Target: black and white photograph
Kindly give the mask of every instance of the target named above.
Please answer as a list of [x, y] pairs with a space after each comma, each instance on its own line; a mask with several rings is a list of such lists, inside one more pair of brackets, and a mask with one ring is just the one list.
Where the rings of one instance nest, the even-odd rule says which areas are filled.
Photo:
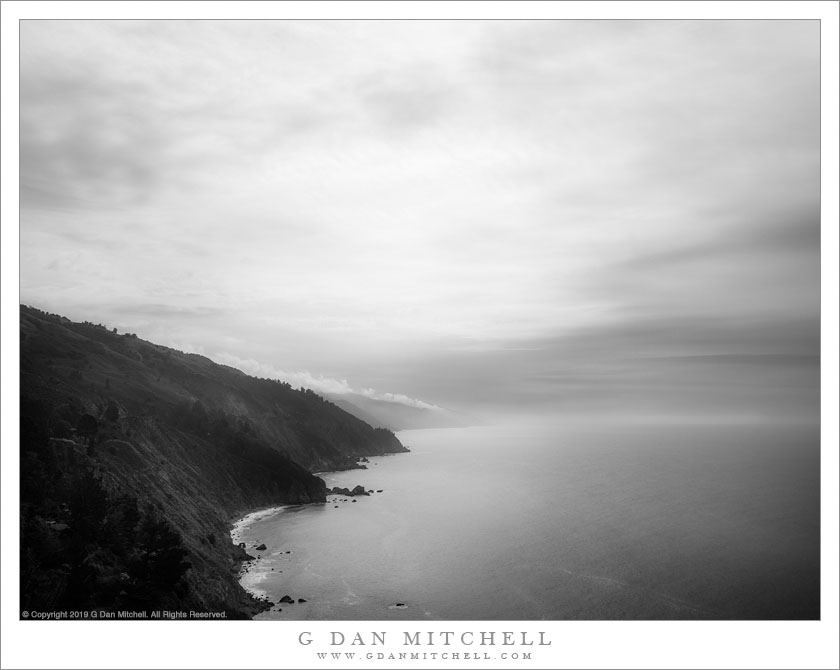
[[14, 623], [38, 638], [70, 625], [82, 635], [168, 633], [181, 624], [206, 639], [283, 635], [282, 648], [261, 667], [282, 667], [287, 646], [318, 667], [561, 667], [557, 656], [577, 622], [823, 626], [836, 618], [836, 534], [824, 534], [826, 495], [836, 500], [836, 444], [826, 444], [823, 396], [825, 328], [825, 226], [822, 124], [824, 49], [821, 18], [609, 18], [592, 9], [583, 18], [396, 18], [382, 7], [383, 18], [321, 17], [161, 17], [155, 6], [128, 16], [40, 17], [11, 21], [18, 37], [16, 138], [2, 138], [19, 171], [3, 195], [18, 194], [17, 220], [3, 216], [4, 235], [17, 234], [15, 287], [4, 295], [4, 340], [15, 340], [12, 399], [4, 381], [3, 422], [19, 424], [14, 443], [4, 432], [3, 459], [14, 459], [11, 540], [4, 531], [3, 563], [15, 565]]

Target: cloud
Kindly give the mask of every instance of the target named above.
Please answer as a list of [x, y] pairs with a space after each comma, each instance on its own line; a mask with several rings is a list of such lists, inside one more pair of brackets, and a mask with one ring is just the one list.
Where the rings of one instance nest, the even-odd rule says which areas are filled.
[[207, 305], [203, 306], [194, 304], [188, 305], [159, 304], [151, 303], [145, 304], [117, 305], [112, 307], [115, 312], [135, 316], [159, 318], [173, 317], [189, 319], [195, 318], [200, 319], [211, 317], [227, 316], [226, 311], [220, 308]]
[[437, 410], [442, 409], [435, 405], [401, 394], [379, 392], [371, 388], [356, 389], [351, 386], [346, 379], [337, 379], [313, 374], [308, 371], [301, 371], [289, 372], [264, 364], [252, 359], [242, 359], [228, 353], [219, 353], [212, 356], [215, 361], [238, 369], [251, 375], [283, 381], [288, 383], [297, 388], [301, 387], [308, 388], [320, 393], [342, 395], [357, 394], [371, 399], [423, 409]]
[[420, 409], [433, 410], [441, 410], [441, 407], [402, 394], [386, 393], [381, 393], [370, 388], [366, 388], [358, 391], [349, 390], [348, 393], [356, 393], [368, 398], [396, 404], [400, 404]]
[[397, 133], [415, 131], [434, 124], [445, 118], [458, 98], [457, 90], [445, 80], [443, 75], [433, 63], [419, 63], [402, 70], [385, 70], [365, 76], [357, 85], [357, 93], [371, 117], [374, 127]]
[[26, 39], [31, 27], [24, 21], [22, 47], [20, 98], [20, 158], [22, 207], [96, 208], [142, 202], [149, 198], [159, 178], [158, 168], [167, 144], [166, 126], [159, 113], [159, 107], [151, 88], [141, 83], [103, 73], [99, 68], [85, 68], [83, 61], [73, 68], [68, 62], [56, 63], [56, 67], [42, 70], [43, 62], [33, 54], [29, 59], [32, 44]]
[[648, 356], [811, 355], [819, 309], [819, 26], [817, 22], [602, 22], [128, 22], [23, 22], [21, 29], [21, 299], [50, 311], [107, 322], [159, 341], [187, 341], [243, 360], [281, 361], [290, 382], [328, 392], [355, 392], [403, 403], [551, 401], [561, 372], [607, 380], [616, 360]]

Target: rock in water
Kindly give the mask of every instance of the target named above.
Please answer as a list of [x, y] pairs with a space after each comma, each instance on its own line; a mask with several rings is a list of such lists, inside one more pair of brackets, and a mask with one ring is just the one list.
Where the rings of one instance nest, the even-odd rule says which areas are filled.
[[261, 544], [258, 546], [254, 548], [258, 551], [265, 551], [267, 548], [265, 544]]

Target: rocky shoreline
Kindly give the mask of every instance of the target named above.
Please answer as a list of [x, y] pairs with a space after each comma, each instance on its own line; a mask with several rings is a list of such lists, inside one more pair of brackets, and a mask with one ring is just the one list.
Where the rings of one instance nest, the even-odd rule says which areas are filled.
[[[294, 598], [290, 595], [286, 594], [275, 603], [268, 598], [242, 585], [242, 578], [263, 558], [259, 554], [255, 556], [248, 552], [263, 552], [269, 550], [264, 542], [253, 542], [249, 548], [242, 539], [242, 531], [253, 523], [268, 516], [280, 513], [291, 505], [277, 505], [268, 507], [249, 509], [229, 520], [234, 559], [231, 565], [231, 572], [236, 573], [243, 595], [242, 611], [251, 618], [263, 612], [272, 610], [281, 611], [280, 604], [289, 605], [307, 603], [307, 599], [302, 597]], [[367, 489], [362, 485], [357, 485], [352, 489], [337, 486], [326, 490], [326, 496], [345, 496], [311, 504], [325, 504], [331, 502], [346, 502], [349, 497], [353, 503], [356, 497], [369, 496], [383, 493], [383, 489]], [[283, 553], [290, 554], [292, 550], [287, 550]]]
[[266, 598], [254, 593], [241, 586], [241, 578], [248, 566], [259, 558], [248, 553], [245, 543], [241, 541], [239, 534], [243, 528], [254, 521], [282, 510], [284, 506], [273, 506], [260, 508], [251, 508], [229, 520], [233, 556], [233, 560], [230, 567], [231, 572], [237, 575], [237, 579], [242, 595], [242, 612], [252, 619], [257, 615], [269, 609], [273, 604]]
[[[288, 594], [279, 599], [276, 604], [267, 597], [259, 594], [241, 585], [241, 578], [249, 572], [252, 567], [262, 560], [262, 555], [253, 556], [247, 551], [262, 552], [267, 551], [268, 547], [264, 542], [253, 543], [249, 549], [245, 542], [241, 541], [240, 531], [252, 522], [283, 511], [286, 506], [281, 506], [253, 510], [245, 516], [235, 521], [232, 526], [231, 535], [236, 550], [240, 552], [240, 557], [236, 564], [236, 569], [241, 588], [248, 598], [251, 609], [249, 613], [252, 619], [256, 615], [276, 607], [276, 611], [283, 611], [278, 605], [283, 604], [307, 603], [307, 599], [303, 598], [294, 599]], [[291, 550], [286, 550], [284, 554], [292, 554]]]

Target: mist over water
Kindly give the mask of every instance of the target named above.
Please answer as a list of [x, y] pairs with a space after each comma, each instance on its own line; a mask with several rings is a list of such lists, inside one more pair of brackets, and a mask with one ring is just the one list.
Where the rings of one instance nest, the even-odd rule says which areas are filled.
[[[790, 619], [819, 617], [819, 432], [817, 423], [767, 425], [745, 422], [653, 422], [593, 418], [562, 421], [525, 417], [491, 426], [405, 431], [398, 435], [412, 453], [374, 459], [366, 470], [324, 474], [328, 487], [361, 485], [383, 493], [324, 504], [290, 507], [257, 520], [238, 532], [251, 554], [263, 556], [242, 579], [244, 585], [276, 602], [285, 594], [308, 601], [263, 613], [259, 619], [387, 619], [500, 620], [571, 619]], [[252, 548], [264, 542], [268, 550], [258, 553]]]

